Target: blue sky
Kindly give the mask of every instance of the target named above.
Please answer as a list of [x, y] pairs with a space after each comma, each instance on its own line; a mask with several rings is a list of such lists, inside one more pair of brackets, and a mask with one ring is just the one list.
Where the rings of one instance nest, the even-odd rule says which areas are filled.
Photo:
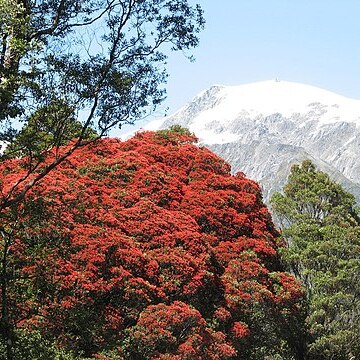
[[[198, 93], [214, 84], [238, 85], [261, 80], [278, 79], [303, 83], [320, 87], [350, 97], [360, 99], [360, 0], [196, 0], [189, 0], [192, 4], [199, 3], [205, 11], [206, 25], [205, 30], [200, 34], [200, 46], [192, 52], [196, 58], [196, 62], [191, 63], [180, 53], [171, 53], [168, 60], [169, 77], [167, 87], [168, 98], [154, 115], [147, 120], [163, 116], [167, 107], [170, 115], [188, 102]], [[137, 127], [141, 126], [144, 122], [139, 122]]]
[[200, 3], [205, 12], [206, 27], [202, 34], [199, 47], [193, 52], [196, 58], [196, 63], [190, 63], [180, 54], [170, 54], [168, 66], [170, 77], [167, 84], [168, 98], [163, 107], [169, 107], [169, 113], [174, 112], [199, 92], [214, 84], [234, 85], [276, 78], [318, 86], [347, 96], [360, 99], [360, 0], [198, 0], [191, 3]]

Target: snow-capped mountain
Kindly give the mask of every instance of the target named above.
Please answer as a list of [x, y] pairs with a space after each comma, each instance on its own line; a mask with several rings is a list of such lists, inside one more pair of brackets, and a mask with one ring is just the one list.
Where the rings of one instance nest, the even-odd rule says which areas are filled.
[[242, 171], [249, 177], [259, 181], [263, 188], [266, 200], [272, 192], [280, 190], [286, 182], [291, 165], [300, 162], [304, 159], [311, 159], [320, 169], [329, 173], [332, 178], [340, 182], [360, 200], [360, 100], [350, 99], [316, 87], [296, 83], [274, 80], [238, 86], [214, 86], [196, 96], [191, 102], [171, 116], [162, 121], [158, 120], [148, 125], [147, 129], [164, 128], [177, 124], [188, 128], [197, 135], [202, 143], [231, 163], [233, 171]]

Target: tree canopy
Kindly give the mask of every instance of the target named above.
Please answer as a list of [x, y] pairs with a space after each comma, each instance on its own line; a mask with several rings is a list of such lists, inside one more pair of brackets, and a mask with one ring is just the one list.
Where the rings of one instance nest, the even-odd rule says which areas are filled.
[[[26, 196], [35, 186], [79, 148], [94, 142], [107, 134], [109, 130], [125, 123], [131, 123], [159, 105], [166, 95], [163, 86], [166, 80], [166, 59], [169, 51], [180, 51], [191, 57], [186, 51], [198, 46], [198, 34], [204, 26], [203, 12], [199, 5], [191, 6], [187, 0], [94, 0], [84, 1], [62, 0], [0, 0], [0, 164], [2, 171], [0, 182], [0, 239], [1, 331], [6, 340], [8, 360], [17, 356], [12, 353], [12, 314], [8, 312], [10, 299], [8, 291], [11, 281], [9, 258], [14, 245], [16, 229], [20, 221]], [[7, 177], [14, 167], [19, 170], [18, 175]]]
[[[133, 122], [162, 101], [165, 93], [162, 85], [166, 79], [165, 65], [167, 53], [171, 50], [184, 52], [198, 45], [198, 34], [204, 24], [203, 13], [198, 5], [192, 6], [185, 0], [93, 0], [89, 1], [51, 0], [32, 1], [22, 0], [0, 0], [0, 143], [12, 145], [12, 151], [22, 150], [24, 144], [34, 143], [45, 146], [32, 153], [32, 159], [28, 163], [29, 176], [15, 185], [16, 189], [0, 200], [0, 208], [7, 207], [21, 200], [28, 189], [77, 148], [88, 143], [87, 132], [90, 127], [101, 137], [114, 127]], [[59, 149], [67, 135], [63, 130], [73, 127], [73, 122], [82, 126], [76, 133], [77, 140], [71, 149], [67, 148], [67, 153], [59, 153], [53, 164], [45, 168], [40, 165], [53, 145]], [[42, 132], [30, 131], [20, 133], [23, 141], [15, 140], [22, 128], [31, 123], [34, 131], [34, 117], [39, 128], [46, 127], [51, 136], [44, 143], [37, 141]], [[56, 121], [50, 121], [51, 115], [56, 113]]]
[[316, 170], [315, 166], [309, 161], [305, 161], [301, 164], [293, 167], [283, 194], [275, 193], [271, 200], [272, 207], [282, 224], [283, 235], [286, 240], [287, 248], [283, 251], [284, 259], [292, 272], [302, 281], [306, 288], [309, 306], [309, 311], [307, 319], [309, 340], [308, 338], [309, 359], [342, 359], [347, 360], [360, 358], [360, 349], [358, 339], [360, 331], [360, 290], [359, 286], [360, 276], [360, 225], [359, 210], [356, 205], [354, 197], [343, 189], [340, 185], [331, 180], [327, 174]]
[[[229, 165], [208, 150], [194, 145], [195, 137], [185, 130], [177, 127], [171, 130], [141, 133], [125, 142], [115, 139], [106, 139], [72, 154], [45, 179], [30, 191], [18, 214], [16, 223], [8, 210], [8, 220], [12, 225], [12, 245], [8, 252], [8, 280], [7, 299], [9, 316], [14, 326], [14, 351], [18, 360], [27, 359], [23, 353], [33, 345], [32, 351], [39, 358], [51, 358], [60, 353], [71, 359], [97, 358], [102, 359], [255, 359], [280, 356], [284, 359], [302, 359], [301, 330], [303, 292], [298, 281], [283, 269], [278, 251], [282, 244], [266, 207], [263, 203], [259, 186], [241, 174], [231, 176]], [[3, 187], [24, 173], [21, 159], [10, 159], [2, 164]]]

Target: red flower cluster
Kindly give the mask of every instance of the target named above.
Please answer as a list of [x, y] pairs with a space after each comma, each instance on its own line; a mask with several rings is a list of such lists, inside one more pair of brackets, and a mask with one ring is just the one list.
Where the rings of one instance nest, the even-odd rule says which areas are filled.
[[[277, 251], [277, 233], [261, 197], [259, 185], [240, 174], [231, 176], [229, 165], [208, 150], [194, 145], [195, 138], [183, 130], [140, 133], [126, 142], [115, 139], [105, 139], [74, 154], [38, 185], [29, 195], [25, 204], [16, 242], [12, 249], [14, 265], [20, 271], [22, 280], [14, 281], [22, 295], [12, 299], [16, 304], [21, 326], [35, 327], [57, 339], [60, 345], [86, 355], [104, 358], [99, 354], [117, 350], [119, 358], [135, 359], [216, 359], [247, 358], [256, 352], [256, 345], [273, 348], [287, 340], [277, 320], [286, 314], [287, 318], [295, 317], [302, 294], [299, 284], [281, 268]], [[9, 184], [21, 175], [21, 164], [14, 163], [10, 172], [4, 163], [2, 170], [2, 184]], [[268, 331], [275, 333], [269, 340]]]

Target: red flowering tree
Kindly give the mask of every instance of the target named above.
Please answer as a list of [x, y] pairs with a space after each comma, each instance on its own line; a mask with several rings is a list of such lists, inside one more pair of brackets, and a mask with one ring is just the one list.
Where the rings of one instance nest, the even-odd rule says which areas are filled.
[[[195, 146], [196, 139], [183, 128], [141, 133], [125, 142], [115, 139], [107, 139], [72, 155], [52, 172], [51, 176], [32, 189], [21, 210], [21, 218], [17, 224], [14, 245], [8, 249], [12, 276], [8, 303], [13, 323], [19, 331], [41, 334], [42, 338], [77, 356], [110, 359], [256, 359], [279, 354], [285, 359], [302, 359], [303, 351], [297, 328], [301, 327], [301, 309], [302, 293], [299, 283], [283, 270], [278, 253], [280, 242], [268, 211], [263, 203], [259, 186], [241, 174], [231, 176], [229, 165], [208, 150]], [[12, 160], [1, 165], [2, 187], [6, 188], [8, 180], [23, 176], [21, 160]]]

